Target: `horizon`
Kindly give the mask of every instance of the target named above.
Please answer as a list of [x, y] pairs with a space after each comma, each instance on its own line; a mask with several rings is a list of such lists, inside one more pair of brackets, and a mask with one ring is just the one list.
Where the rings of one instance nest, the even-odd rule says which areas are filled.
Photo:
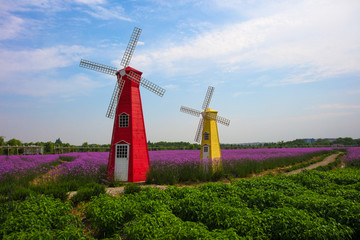
[[[237, 145], [256, 144], [274, 143], [276, 144], [282, 142], [289, 142], [297, 140], [307, 140], [314, 139], [315, 141], [320, 139], [329, 140], [335, 140], [341, 138], [349, 138], [347, 137], [338, 137], [336, 138], [311, 138], [293, 139], [288, 141], [280, 140], [276, 141], [260, 142], [254, 141], [256, 142], [252, 142], [232, 143], [219, 143], [222, 145]], [[61, 142], [63, 143], [61, 144], [69, 144], [73, 146], [80, 146], [85, 143], [87, 143], [90, 145], [94, 144], [95, 145], [110, 145], [110, 141], [109, 143], [98, 143], [88, 142], [86, 141], [80, 144], [73, 144], [69, 142], [63, 142], [60, 137], [58, 138], [53, 141], [36, 141], [44, 143], [49, 142], [55, 143], [59, 138]], [[200, 143], [185, 141], [158, 141], [154, 142], [150, 141], [150, 143], [168, 142], [169, 143], [180, 143], [180, 142], [192, 144], [196, 144], [200, 145]], [[24, 142], [20, 139], [16, 139], [19, 140], [24, 144], [33, 143], [35, 144], [37, 142]], [[354, 140], [360, 139], [360, 137], [356, 138], [351, 138]], [[5, 142], [6, 142], [14, 138], [9, 139], [6, 141], [6, 138], [4, 138]], [[0, 137], [4, 137], [5, 136], [0, 136]], [[149, 142], [149, 141], [150, 140], [146, 141]]]
[[239, 142], [267, 142], [288, 141], [316, 136], [321, 139], [330, 136], [349, 137], [356, 139], [360, 137], [360, 31], [357, 25], [360, 20], [360, 2], [356, 0], [335, 1], [284, 1], [217, 0], [205, 1], [133, 1], [93, 0], [16, 1], [4, 0], [0, 7], [0, 125], [0, 135], [9, 140], [13, 138], [26, 142], [53, 141], [60, 137], [65, 142], [80, 145], [85, 142], [104, 144], [111, 141], [113, 121], [105, 117], [116, 79], [112, 76], [78, 67], [81, 58], [118, 68], [134, 27], [142, 28], [142, 32], [129, 66], [143, 72], [143, 77], [167, 90], [162, 99], [144, 88], [140, 88], [147, 138], [149, 142], [193, 142], [199, 119], [180, 112], [180, 105], [200, 110], [208, 86], [216, 87], [209, 107], [218, 111], [220, 116], [231, 120], [229, 128], [218, 124], [220, 143]]

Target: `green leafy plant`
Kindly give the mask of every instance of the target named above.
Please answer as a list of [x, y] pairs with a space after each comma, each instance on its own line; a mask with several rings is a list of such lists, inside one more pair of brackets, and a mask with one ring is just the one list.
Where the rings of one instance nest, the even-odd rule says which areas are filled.
[[97, 196], [101, 194], [105, 193], [105, 186], [100, 184], [94, 183], [90, 183], [80, 188], [79, 188], [77, 192], [71, 199], [72, 203], [75, 204], [79, 203], [81, 201], [88, 201], [90, 200], [92, 196]]
[[72, 238], [76, 239], [84, 237], [80, 222], [76, 217], [70, 214], [71, 207], [69, 203], [64, 203], [59, 199], [57, 199], [51, 196], [39, 195], [32, 195], [32, 194], [23, 201], [19, 201], [15, 202], [10, 206], [6, 204], [2, 204], [0, 207], [2, 213], [7, 213], [1, 217], [0, 232], [1, 236], [5, 239], [41, 239], [39, 238], [48, 239], [57, 238], [62, 235], [67, 236], [68, 239]]
[[124, 188], [124, 193], [126, 194], [130, 194], [137, 193], [141, 191], [141, 188], [139, 184], [133, 183], [127, 183]]

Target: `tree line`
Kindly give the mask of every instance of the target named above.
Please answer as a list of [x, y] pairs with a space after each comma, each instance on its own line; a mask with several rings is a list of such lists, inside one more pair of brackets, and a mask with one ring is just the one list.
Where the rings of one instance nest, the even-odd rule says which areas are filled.
[[265, 143], [259, 143], [237, 144], [221, 144], [221, 149], [237, 149], [260, 148], [280, 148], [303, 147], [305, 148], [310, 147], [360, 147], [360, 139], [353, 139], [349, 137], [341, 138], [342, 137], [335, 139], [307, 139], [309, 140], [303, 139], [298, 139], [290, 141], [269, 142]]
[[[85, 142], [81, 145], [73, 145], [69, 143], [63, 143], [60, 138], [57, 139], [53, 142], [49, 141], [45, 142], [23, 142], [19, 140], [14, 138], [7, 141], [6, 142], [4, 136], [0, 136], [0, 155], [24, 154], [26, 147], [31, 147], [38, 146], [43, 148], [43, 154], [50, 154], [62, 152], [62, 153], [73, 152], [74, 150], [78, 152], [85, 151], [83, 152], [90, 151], [105, 151], [102, 149], [110, 149], [110, 144], [90, 144], [87, 142]], [[18, 149], [12, 148], [10, 147], [23, 147]], [[7, 148], [9, 146], [10, 148]]]
[[[43, 148], [43, 154], [64, 153], [78, 151], [76, 152], [99, 151], [108, 151], [110, 148], [110, 144], [90, 144], [86, 141], [81, 145], [73, 145], [69, 143], [63, 143], [59, 137], [53, 142], [49, 141], [45, 142], [23, 142], [17, 139], [11, 139], [5, 142], [5, 137], [0, 136], [0, 155], [9, 154], [24, 154], [24, 148], [14, 149], [10, 147], [15, 147], [39, 146]], [[302, 147], [360, 147], [360, 139], [355, 139], [348, 137], [343, 138], [331, 139], [313, 139], [310, 142], [304, 139], [298, 139], [290, 141], [285, 141], [261, 143], [235, 144], [221, 144], [221, 149], [238, 149], [261, 148], [279, 148]], [[200, 144], [185, 142], [165, 142], [167, 141], [154, 142], [148, 141], [148, 149], [152, 151], [165, 150], [197, 150], [201, 148]], [[7, 148], [8, 145], [10, 148]]]

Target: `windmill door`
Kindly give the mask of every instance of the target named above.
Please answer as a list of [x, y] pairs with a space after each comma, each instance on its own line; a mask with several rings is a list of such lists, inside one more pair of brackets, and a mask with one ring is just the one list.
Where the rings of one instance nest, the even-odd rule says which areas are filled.
[[209, 145], [203, 145], [202, 150], [203, 152], [202, 157], [203, 155], [203, 159], [208, 159], [209, 158], [209, 154], [210, 150], [209, 147], [210, 149]]
[[120, 181], [128, 181], [129, 160], [129, 144], [116, 144], [115, 155], [115, 165], [114, 176], [115, 180]]

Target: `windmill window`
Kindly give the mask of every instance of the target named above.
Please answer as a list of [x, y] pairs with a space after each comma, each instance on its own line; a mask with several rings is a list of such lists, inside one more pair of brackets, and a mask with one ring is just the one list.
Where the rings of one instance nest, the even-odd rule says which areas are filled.
[[204, 135], [204, 140], [209, 140], [209, 133], [205, 132]]
[[204, 146], [203, 148], [203, 152], [208, 152], [209, 151], [209, 147], [208, 146]]
[[124, 113], [123, 113], [119, 115], [119, 127], [129, 127], [129, 115], [128, 115]]
[[116, 148], [117, 146], [116, 153], [116, 157], [119, 158], [127, 158], [128, 156], [128, 145], [117, 145]]

